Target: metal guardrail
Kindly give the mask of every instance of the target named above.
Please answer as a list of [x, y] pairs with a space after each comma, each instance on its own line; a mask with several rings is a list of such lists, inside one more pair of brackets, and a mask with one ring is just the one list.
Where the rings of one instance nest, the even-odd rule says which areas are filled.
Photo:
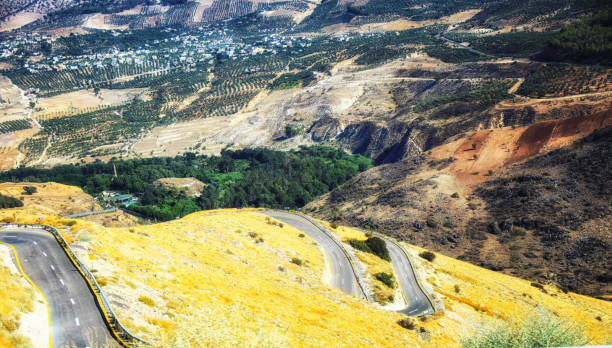
[[86, 216], [102, 214], [107, 213], [114, 212], [118, 209], [115, 207], [111, 207], [111, 208], [103, 210], [94, 211], [77, 213], [65, 216], [67, 218], [76, 218]]
[[266, 209], [257, 209], [263, 211], [273, 211], [277, 212], [294, 214], [303, 218], [309, 222], [324, 233], [334, 241], [338, 245], [349, 260], [351, 264], [355, 276], [356, 282], [365, 298], [367, 301], [372, 302], [372, 299], [369, 298], [367, 293], [361, 282], [354, 265], [358, 264], [353, 255], [347, 251], [344, 247], [342, 242], [338, 239], [336, 235], [320, 224], [309, 216], [300, 212], [288, 210]]
[[88, 269], [85, 264], [81, 262], [57, 229], [51, 226], [39, 224], [3, 224], [9, 228], [27, 228], [43, 230], [53, 235], [63, 249], [89, 285], [95, 296], [95, 299], [101, 310], [104, 318], [115, 337], [124, 347], [132, 347], [141, 344], [149, 345], [149, 342], [134, 335], [121, 323], [112, 307], [92, 273]]
[[[398, 245], [406, 255], [409, 261], [414, 276], [419, 288], [427, 298], [431, 305], [433, 313], [440, 311], [442, 307], [437, 301], [433, 300], [430, 294], [429, 295], [423, 286], [419, 276], [414, 267], [409, 255], [399, 243], [392, 238], [373, 231], [368, 231], [379, 238], [387, 239]], [[355, 261], [351, 254], [346, 251], [341, 242], [334, 233], [330, 231], [315, 220], [309, 216], [300, 212], [284, 210], [280, 210], [268, 209], [268, 210], [294, 214], [302, 217], [314, 225], [325, 233], [337, 243], [349, 258], [355, 265]], [[357, 282], [367, 300], [370, 301], [357, 275], [356, 275]]]
[[425, 295], [430, 303], [433, 313], [440, 311], [440, 305], [436, 301], [432, 300], [431, 295], [427, 293], [427, 292], [421, 284], [423, 284], [411, 260], [409, 255], [401, 244], [393, 238], [374, 231], [367, 231], [371, 234], [380, 238], [384, 240], [388, 240], [397, 245], [402, 251], [406, 256], [408, 260], [417, 284], [422, 293]]

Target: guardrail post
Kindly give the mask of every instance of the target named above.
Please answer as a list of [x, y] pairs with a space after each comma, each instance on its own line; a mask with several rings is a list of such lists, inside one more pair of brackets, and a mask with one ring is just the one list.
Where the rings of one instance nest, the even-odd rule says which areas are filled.
[[150, 344], [150, 343], [134, 335], [126, 328], [122, 325], [103, 292], [92, 273], [88, 269], [80, 260], [56, 228], [51, 226], [39, 224], [5, 224], [4, 226], [19, 228], [30, 228], [43, 230], [51, 234], [62, 248], [82, 276], [87, 280], [87, 284], [94, 293], [99, 295], [97, 301], [102, 311], [103, 316], [112, 329], [113, 333], [117, 335], [123, 345], [128, 347], [130, 346], [121, 339], [128, 341], [131, 345], [140, 344]]

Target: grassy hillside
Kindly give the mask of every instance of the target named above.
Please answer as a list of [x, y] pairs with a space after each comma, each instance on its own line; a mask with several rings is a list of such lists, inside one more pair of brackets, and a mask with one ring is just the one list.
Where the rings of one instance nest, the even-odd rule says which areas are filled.
[[[428, 319], [412, 320], [416, 330], [406, 330], [396, 323], [402, 316], [356, 299], [328, 287], [329, 276], [323, 255], [316, 244], [298, 231], [254, 211], [242, 210], [218, 210], [196, 213], [175, 221], [160, 224], [119, 228], [106, 228], [91, 222], [48, 216], [42, 222], [57, 226], [84, 260], [88, 246], [96, 251], [96, 260], [92, 264], [96, 275], [113, 302], [120, 318], [136, 333], [154, 341], [158, 346], [296, 346], [300, 347], [333, 346], [452, 346], [482, 330], [520, 319], [538, 308], [583, 326], [585, 335], [595, 343], [609, 343], [612, 305], [608, 302], [561, 291], [550, 286], [534, 287], [530, 282], [491, 271], [438, 254], [432, 263], [416, 256], [422, 250], [406, 244], [422, 277], [444, 302], [445, 311]], [[22, 221], [36, 221], [38, 214], [28, 207], [0, 210], [0, 220], [17, 212]], [[363, 238], [363, 233], [343, 227], [336, 227], [343, 238]]]

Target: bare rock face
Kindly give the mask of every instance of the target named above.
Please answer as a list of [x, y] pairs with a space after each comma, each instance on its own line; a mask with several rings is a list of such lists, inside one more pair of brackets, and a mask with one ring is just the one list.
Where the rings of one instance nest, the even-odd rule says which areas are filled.
[[330, 116], [326, 115], [314, 123], [309, 132], [313, 141], [318, 142], [324, 142], [331, 141], [337, 137], [344, 130], [339, 120]]

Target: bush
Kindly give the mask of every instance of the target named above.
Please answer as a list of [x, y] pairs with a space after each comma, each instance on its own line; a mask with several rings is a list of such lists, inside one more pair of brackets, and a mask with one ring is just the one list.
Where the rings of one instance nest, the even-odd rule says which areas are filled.
[[366, 243], [373, 253], [378, 256], [382, 259], [387, 261], [391, 261], [391, 260], [388, 249], [387, 250], [386, 243], [381, 238], [377, 237], [374, 236], [374, 237], [367, 238]]
[[433, 262], [436, 256], [433, 252], [429, 251], [424, 251], [420, 253], [419, 252], [419, 256], [424, 259], [429, 260], [427, 261]]
[[452, 228], [456, 227], [456, 226], [454, 222], [451, 218], [448, 217], [444, 220], [443, 225], [443, 226], [448, 228]]
[[299, 266], [301, 266], [303, 263], [304, 262], [300, 259], [296, 257], [293, 257], [291, 260], [291, 262]]
[[532, 282], [530, 285], [537, 288], [541, 290], [542, 292], [547, 293], [547, 292], [543, 285], [536, 282]]
[[361, 240], [353, 239], [349, 240], [349, 243], [353, 248], [376, 255], [382, 259], [387, 261], [391, 261], [388, 250], [385, 243], [381, 238], [377, 237], [370, 237], [366, 240]]
[[374, 253], [372, 251], [366, 243], [366, 241], [364, 240], [351, 239], [350, 241], [349, 239], [349, 244], [354, 248], [358, 250], [370, 253]]
[[416, 329], [416, 325], [411, 319], [407, 318], [404, 318], [397, 321], [398, 325], [399, 325], [403, 328], [410, 330], [412, 330]]
[[459, 198], [459, 196], [458, 192], [454, 192], [451, 196], [453, 198]]
[[24, 186], [23, 188], [25, 192], [24, 193], [24, 194], [29, 195], [31, 195], [37, 192], [37, 188], [33, 186]]
[[463, 340], [462, 345], [463, 348], [483, 348], [494, 347], [499, 348], [522, 347], [551, 347], [580, 346], [586, 344], [587, 341], [582, 332], [582, 328], [573, 323], [566, 322], [549, 314], [541, 314], [515, 324], [508, 324], [500, 328], [486, 332], [480, 335]]
[[379, 273], [374, 274], [375, 278], [380, 281], [388, 287], [392, 289], [394, 289], [396, 286], [395, 280], [393, 275], [392, 274], [383, 272], [379, 272]]
[[304, 238], [305, 236], [305, 234], [301, 233], [298, 235], [300, 238]]
[[336, 229], [338, 228], [338, 224], [336, 222], [332, 222], [331, 221], [330, 226], [332, 229]]
[[434, 228], [438, 227], [438, 223], [435, 219], [431, 218], [428, 218], [426, 222], [427, 226], [432, 227], [430, 228]]
[[150, 307], [151, 307], [155, 306], [155, 302], [149, 297], [145, 296], [141, 296], [137, 299], [141, 302], [145, 304]]
[[67, 222], [66, 225], [67, 226], [71, 227], [72, 226], [73, 226], [78, 222], [74, 220], [71, 220]]
[[22, 207], [24, 203], [20, 200], [10, 196], [5, 196], [1, 194], [0, 195], [0, 209], [11, 208], [18, 207]]

